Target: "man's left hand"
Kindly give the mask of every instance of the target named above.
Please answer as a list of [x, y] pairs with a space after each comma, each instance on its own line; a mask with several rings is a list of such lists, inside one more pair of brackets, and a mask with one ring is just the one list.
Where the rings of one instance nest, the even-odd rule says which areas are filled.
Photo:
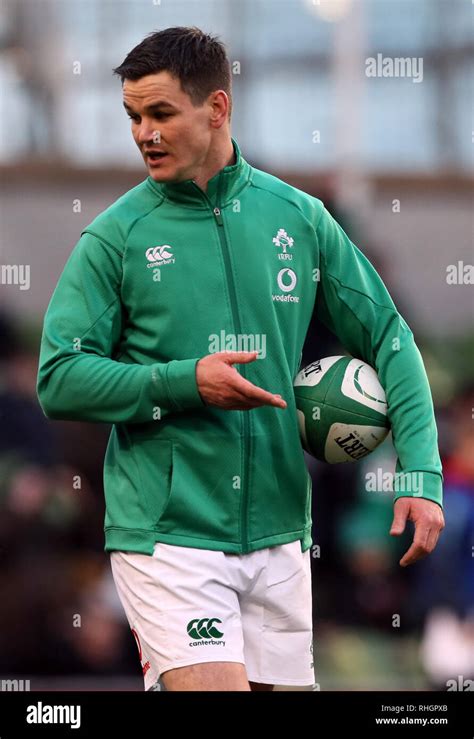
[[410, 565], [432, 552], [436, 545], [440, 534], [445, 525], [442, 509], [438, 504], [426, 499], [410, 497], [400, 497], [395, 501], [394, 510], [394, 517], [390, 532], [394, 536], [400, 536], [405, 529], [407, 519], [413, 521], [415, 525], [415, 532], [412, 544], [399, 563], [403, 567]]

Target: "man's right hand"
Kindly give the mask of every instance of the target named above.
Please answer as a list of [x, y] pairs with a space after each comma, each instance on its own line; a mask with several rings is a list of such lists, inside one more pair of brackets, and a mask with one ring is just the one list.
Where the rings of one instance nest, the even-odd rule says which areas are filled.
[[258, 352], [249, 352], [225, 351], [208, 355], [199, 360], [196, 367], [196, 378], [199, 392], [204, 402], [208, 405], [228, 410], [246, 410], [265, 405], [270, 405], [284, 409], [288, 406], [281, 396], [270, 393], [246, 380], [232, 365], [236, 363], [248, 363], [253, 361], [257, 358]]

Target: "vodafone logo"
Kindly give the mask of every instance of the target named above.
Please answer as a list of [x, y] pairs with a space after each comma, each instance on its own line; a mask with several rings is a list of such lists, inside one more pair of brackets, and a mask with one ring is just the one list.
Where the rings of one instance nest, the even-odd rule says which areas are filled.
[[277, 282], [280, 289], [284, 292], [288, 292], [292, 291], [295, 287], [297, 283], [297, 278], [296, 274], [293, 270], [288, 268], [284, 268], [278, 273], [277, 278]]
[[[277, 284], [282, 293], [291, 293], [297, 285], [297, 276], [294, 270], [287, 268], [279, 270], [277, 277]], [[299, 303], [300, 297], [298, 296], [287, 294], [272, 294], [272, 300], [277, 302], [288, 303]]]

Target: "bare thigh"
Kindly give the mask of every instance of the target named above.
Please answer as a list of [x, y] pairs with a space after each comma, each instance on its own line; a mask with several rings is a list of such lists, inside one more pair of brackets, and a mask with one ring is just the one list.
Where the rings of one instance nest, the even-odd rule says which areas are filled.
[[165, 672], [160, 676], [166, 691], [239, 691], [262, 690], [271, 690], [274, 686], [264, 686], [263, 684], [249, 683], [244, 665], [236, 662], [208, 662], [172, 669]]

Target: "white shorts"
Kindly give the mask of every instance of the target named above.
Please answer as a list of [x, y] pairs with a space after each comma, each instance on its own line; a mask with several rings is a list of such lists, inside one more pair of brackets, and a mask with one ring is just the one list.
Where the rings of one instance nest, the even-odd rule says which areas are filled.
[[131, 552], [114, 551], [110, 554], [113, 577], [130, 626], [137, 642], [146, 690], [150, 689], [164, 672], [176, 668], [204, 662], [236, 662], [244, 664], [249, 681], [278, 685], [309, 686], [314, 685], [310, 551], [301, 552], [301, 542], [297, 540], [287, 544], [266, 548], [243, 555], [157, 543], [152, 556]]

